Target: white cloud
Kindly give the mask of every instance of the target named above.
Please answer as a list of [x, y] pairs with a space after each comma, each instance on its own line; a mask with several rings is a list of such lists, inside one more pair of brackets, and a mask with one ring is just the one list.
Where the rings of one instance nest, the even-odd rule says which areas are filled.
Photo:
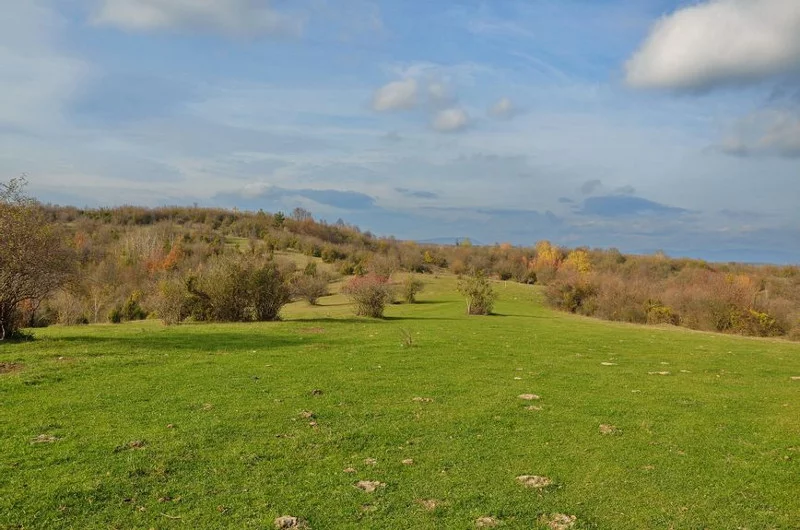
[[709, 0], [681, 9], [657, 22], [641, 47], [625, 65], [627, 84], [637, 88], [656, 88], [682, 90], [703, 90], [722, 85], [759, 81], [773, 76], [800, 69], [800, 0]]
[[428, 93], [431, 103], [435, 105], [445, 105], [453, 101], [454, 97], [449, 87], [445, 82], [439, 81], [431, 81], [428, 85]]
[[768, 109], [753, 113], [738, 122], [735, 128], [723, 141], [719, 147], [723, 152], [739, 156], [779, 156], [792, 158], [800, 156], [800, 112], [788, 108], [782, 109]]
[[152, 31], [176, 29], [181, 30], [203, 30], [235, 35], [296, 35], [302, 32], [304, 20], [300, 17], [282, 13], [271, 7], [268, 0], [102, 0], [92, 19], [95, 24], [115, 26], [129, 31]]
[[438, 112], [434, 117], [432, 124], [433, 129], [439, 132], [457, 132], [465, 129], [469, 124], [469, 117], [465, 110], [458, 108], [450, 108]]
[[400, 81], [391, 82], [377, 90], [373, 97], [372, 108], [376, 111], [384, 111], [408, 109], [413, 108], [417, 102], [418, 83], [415, 79], [411, 78]]
[[517, 113], [517, 109], [513, 103], [508, 97], [503, 97], [489, 108], [489, 115], [495, 118], [501, 119], [505, 119], [513, 117]]

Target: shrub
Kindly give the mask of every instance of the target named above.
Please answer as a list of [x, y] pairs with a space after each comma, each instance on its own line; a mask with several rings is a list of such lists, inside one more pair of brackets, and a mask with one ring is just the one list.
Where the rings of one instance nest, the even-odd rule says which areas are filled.
[[283, 276], [275, 263], [271, 262], [253, 269], [250, 272], [248, 293], [252, 301], [253, 317], [256, 321], [273, 321], [278, 319], [281, 308], [290, 301], [291, 295]]
[[664, 324], [677, 325], [680, 323], [680, 319], [678, 315], [674, 313], [670, 307], [664, 305], [659, 301], [649, 301], [647, 305], [647, 324]]
[[183, 282], [177, 279], [160, 281], [158, 288], [158, 296], [156, 300], [157, 313], [165, 325], [173, 325], [178, 324], [184, 320], [188, 314], [187, 307], [187, 298], [188, 292]]
[[128, 298], [121, 309], [122, 319], [128, 321], [143, 320], [147, 318], [147, 313], [140, 305], [141, 292], [135, 290]]
[[487, 315], [491, 314], [497, 295], [488, 279], [483, 272], [478, 270], [473, 275], [460, 277], [458, 283], [458, 292], [466, 298], [467, 313], [471, 315]]
[[188, 277], [186, 284], [190, 295], [187, 302], [190, 315], [196, 320], [226, 322], [265, 321], [276, 320], [280, 310], [290, 299], [290, 292], [281, 268], [272, 261], [263, 261], [243, 256], [232, 255], [213, 258], [205, 269], [201, 270], [198, 275]]
[[591, 314], [594, 310], [587, 310], [589, 301], [595, 296], [596, 292], [594, 286], [576, 277], [570, 280], [562, 279], [552, 283], [545, 289], [545, 297], [549, 304], [561, 310], [574, 313]]
[[402, 282], [400, 285], [401, 293], [403, 300], [407, 303], [412, 304], [416, 302], [416, 295], [424, 290], [424, 283], [413, 275], [408, 275]]
[[392, 289], [388, 282], [388, 278], [371, 273], [364, 276], [354, 277], [343, 287], [342, 291], [351, 301], [354, 305], [354, 310], [356, 315], [374, 318], [382, 318], [386, 304], [390, 301], [393, 295]]
[[291, 286], [292, 295], [305, 300], [312, 305], [317, 305], [318, 299], [328, 294], [328, 280], [320, 276], [303, 274], [293, 278]]

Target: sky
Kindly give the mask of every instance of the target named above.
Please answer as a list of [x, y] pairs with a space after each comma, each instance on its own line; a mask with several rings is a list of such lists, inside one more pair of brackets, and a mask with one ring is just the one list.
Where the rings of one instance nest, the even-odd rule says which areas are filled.
[[565, 246], [615, 247], [627, 252], [665, 251], [670, 255], [757, 262], [800, 263], [800, 2], [794, 0], [177, 0], [4, 0], [0, 22], [0, 181], [26, 173], [32, 193], [44, 202], [82, 206], [193, 204], [288, 212], [299, 206], [330, 222], [341, 219], [377, 234], [417, 240], [468, 237], [478, 242], [530, 245], [543, 238]]

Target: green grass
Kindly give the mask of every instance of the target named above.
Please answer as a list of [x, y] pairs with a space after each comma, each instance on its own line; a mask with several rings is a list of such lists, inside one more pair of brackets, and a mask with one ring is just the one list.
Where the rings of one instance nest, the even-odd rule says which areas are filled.
[[[352, 318], [343, 297], [325, 297], [317, 308], [300, 303], [286, 307], [284, 323], [163, 327], [154, 322], [38, 330], [36, 342], [0, 345], [0, 362], [19, 368], [0, 376], [0, 528], [271, 528], [276, 516], [291, 514], [305, 519], [312, 528], [474, 528], [477, 517], [490, 515], [502, 520], [502, 528], [537, 528], [541, 514], [576, 514], [576, 528], [797, 528], [800, 520], [800, 380], [800, 346], [789, 343], [608, 323], [554, 313], [542, 306], [536, 289], [509, 283], [501, 291], [497, 317], [466, 317], [452, 278], [430, 279], [420, 304], [391, 306], [384, 322]], [[514, 478], [524, 474], [549, 476], [555, 483], [541, 492], [524, 488]], [[353, 487], [357, 480], [377, 480], [387, 485], [371, 495]], [[429, 513], [417, 501], [436, 498], [442, 505]], [[615, 425], [617, 434], [600, 435], [599, 424]], [[303, 410], [315, 413], [316, 428], [300, 415]], [[521, 393], [539, 394], [540, 401], [520, 401]], [[31, 443], [40, 434], [56, 438], [50, 443]], [[405, 335], [413, 336], [413, 347], [403, 346]], [[414, 402], [413, 397], [430, 397], [433, 402]]]

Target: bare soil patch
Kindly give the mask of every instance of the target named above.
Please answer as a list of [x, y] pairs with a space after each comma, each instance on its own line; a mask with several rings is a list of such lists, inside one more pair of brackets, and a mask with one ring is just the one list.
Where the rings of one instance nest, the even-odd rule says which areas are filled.
[[5, 374], [17, 372], [23, 370], [23, 365], [18, 363], [0, 362], [0, 374]]
[[568, 530], [574, 526], [577, 520], [576, 516], [563, 514], [557, 513], [559, 514], [544, 515], [540, 518], [540, 522], [552, 530]]
[[379, 488], [386, 487], [386, 484], [378, 481], [360, 481], [355, 484], [355, 487], [364, 491], [367, 493], [371, 493], [375, 492]]
[[650, 375], [653, 375], [666, 376], [670, 375], [670, 372], [668, 371], [652, 371], [647, 373]]
[[53, 443], [59, 439], [53, 435], [45, 434], [40, 434], [31, 440], [31, 444]]
[[306, 528], [308, 528], [306, 524], [300, 519], [296, 517], [292, 516], [285, 515], [279, 517], [274, 520], [274, 525], [276, 529]]
[[516, 478], [519, 483], [528, 488], [541, 489], [552, 485], [552, 480], [549, 478], [544, 476], [528, 475], [521, 475]]
[[500, 521], [496, 518], [491, 516], [485, 516], [478, 518], [475, 522], [475, 526], [479, 528], [491, 528], [496, 527], [500, 525]]
[[442, 504], [442, 501], [434, 499], [418, 499], [417, 502], [427, 511], [433, 511]]
[[518, 398], [524, 400], [539, 400], [540, 398], [541, 397], [535, 394], [522, 394], [518, 396]]
[[617, 428], [613, 425], [607, 424], [602, 424], [599, 426], [599, 430], [600, 434], [605, 435], [612, 435], [617, 433], [618, 432]]

